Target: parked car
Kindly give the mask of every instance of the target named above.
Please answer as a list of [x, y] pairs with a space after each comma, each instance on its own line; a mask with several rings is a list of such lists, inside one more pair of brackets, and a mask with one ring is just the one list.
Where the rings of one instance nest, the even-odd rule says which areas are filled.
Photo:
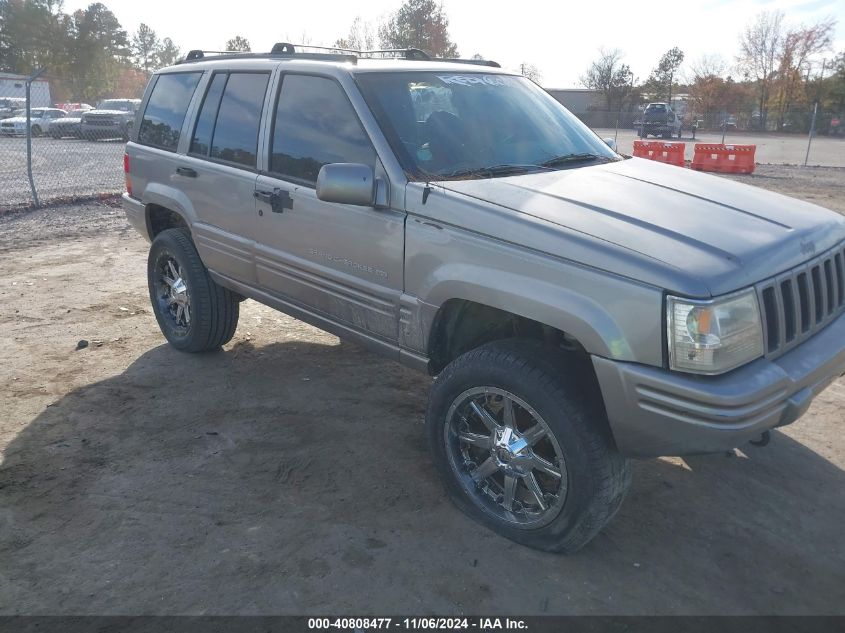
[[[68, 114], [63, 110], [55, 108], [34, 108], [30, 110], [30, 126], [32, 136], [40, 136], [48, 130], [51, 123], [55, 120], [65, 117]], [[5, 135], [10, 135], [25, 136], [27, 119], [25, 110], [20, 110], [15, 113], [15, 116], [0, 121], [0, 134]]]
[[682, 132], [682, 122], [681, 117], [677, 116], [669, 104], [663, 103], [649, 103], [644, 110], [641, 124], [639, 130], [640, 137], [646, 138], [650, 135], [666, 138], [671, 138], [673, 135], [680, 139]]
[[128, 139], [134, 123], [136, 113], [140, 104], [140, 99], [108, 99], [99, 103], [96, 109], [84, 112], [81, 117], [81, 128], [83, 137], [90, 139], [117, 138]]
[[[426, 411], [426, 431], [435, 466], [451, 499], [469, 516], [514, 541], [539, 549], [572, 552], [591, 540], [616, 514], [631, 480], [630, 459], [727, 451], [798, 419], [822, 390], [845, 371], [845, 218], [821, 207], [712, 175], [616, 154], [563, 106], [527, 78], [491, 66], [430, 59], [418, 51], [404, 51], [398, 59], [300, 53], [287, 43], [266, 54], [208, 55], [192, 50], [186, 62], [154, 73], [124, 157], [127, 189], [122, 202], [130, 223], [151, 242], [146, 272], [153, 311], [165, 338], [177, 351], [198, 352], [219, 348], [233, 338], [242, 299], [254, 299], [435, 377]], [[374, 418], [365, 433], [358, 425], [347, 440], [371, 441], [388, 431]], [[182, 378], [194, 363], [185, 363], [172, 372]], [[413, 94], [437, 94], [437, 104]]]
[[735, 116], [728, 116], [720, 122], [720, 126], [719, 126], [721, 130], [737, 130], [737, 121]]
[[12, 97], [0, 97], [0, 120], [13, 116], [16, 111], [24, 109], [26, 105], [26, 101], [24, 98]]
[[[68, 137], [75, 138], [82, 138], [81, 115], [77, 112], [65, 117], [51, 121], [46, 131], [52, 138], [57, 139]], [[75, 114], [78, 116], [73, 116]]]

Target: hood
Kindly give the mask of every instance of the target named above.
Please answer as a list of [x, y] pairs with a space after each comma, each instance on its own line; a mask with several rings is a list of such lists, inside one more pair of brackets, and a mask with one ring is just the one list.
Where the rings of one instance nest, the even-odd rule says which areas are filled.
[[76, 124], [81, 123], [81, 118], [76, 116], [71, 117], [66, 117], [54, 120], [51, 124]]
[[[672, 269], [672, 278], [685, 278], [693, 283], [664, 288], [682, 292], [687, 288], [705, 288], [714, 296], [740, 289], [791, 269], [845, 240], [845, 218], [822, 207], [720, 177], [640, 159], [634, 158], [606, 164], [503, 178], [441, 182], [436, 184], [450, 191], [509, 209], [529, 220], [547, 222], [561, 232], [589, 236], [613, 248], [638, 254], [657, 265]], [[582, 262], [630, 277], [631, 272], [603, 265], [604, 261]]]
[[134, 113], [123, 110], [109, 110], [93, 109], [82, 112], [85, 115], [127, 115], [134, 116]]
[[[25, 124], [26, 122], [26, 117], [16, 116], [18, 117], [11, 117], [2, 119], [2, 122], [20, 123]], [[35, 121], [40, 119], [40, 117], [31, 116], [31, 121]]]

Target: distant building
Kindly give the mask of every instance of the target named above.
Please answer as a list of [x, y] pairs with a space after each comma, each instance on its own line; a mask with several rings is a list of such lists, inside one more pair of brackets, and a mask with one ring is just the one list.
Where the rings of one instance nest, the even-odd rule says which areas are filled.
[[584, 88], [573, 88], [569, 89], [547, 89], [547, 92], [574, 114], [582, 118], [588, 111], [604, 109], [606, 106], [603, 93], [597, 90]]
[[[7, 73], [0, 73], [0, 98], [11, 97], [16, 97], [25, 98], [26, 94], [26, 76]], [[32, 107], [48, 107], [52, 105], [52, 101], [49, 82], [44, 79], [37, 79], [32, 83], [31, 90]]]

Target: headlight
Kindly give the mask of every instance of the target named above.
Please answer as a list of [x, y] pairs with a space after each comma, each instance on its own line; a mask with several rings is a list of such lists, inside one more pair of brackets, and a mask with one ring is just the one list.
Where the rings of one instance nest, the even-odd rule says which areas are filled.
[[667, 296], [667, 316], [670, 369], [703, 374], [720, 374], [764, 355], [764, 347], [761, 316], [756, 294], [753, 289], [708, 301], [700, 301]]

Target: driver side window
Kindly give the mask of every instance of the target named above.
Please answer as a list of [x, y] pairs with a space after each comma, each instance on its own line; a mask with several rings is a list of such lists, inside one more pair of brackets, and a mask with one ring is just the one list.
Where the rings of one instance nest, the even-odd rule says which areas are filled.
[[375, 167], [375, 152], [352, 106], [340, 85], [333, 80], [323, 77], [300, 75], [287, 75], [283, 78], [275, 114], [271, 150], [270, 171], [281, 176], [310, 184], [316, 183], [318, 172], [323, 165], [331, 163], [358, 163]]

